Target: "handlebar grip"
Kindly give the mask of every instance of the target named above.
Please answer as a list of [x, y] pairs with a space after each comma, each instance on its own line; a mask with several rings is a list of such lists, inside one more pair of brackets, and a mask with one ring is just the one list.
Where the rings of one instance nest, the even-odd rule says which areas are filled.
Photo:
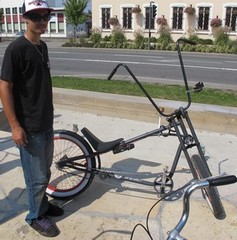
[[237, 177], [234, 175], [228, 175], [230, 176], [226, 176], [218, 178], [209, 179], [207, 180], [209, 183], [210, 188], [212, 186], [218, 186], [232, 184], [237, 182]]
[[178, 42], [182, 42], [187, 43], [191, 45], [196, 45], [196, 42], [193, 41], [185, 38], [182, 38], [178, 39]]

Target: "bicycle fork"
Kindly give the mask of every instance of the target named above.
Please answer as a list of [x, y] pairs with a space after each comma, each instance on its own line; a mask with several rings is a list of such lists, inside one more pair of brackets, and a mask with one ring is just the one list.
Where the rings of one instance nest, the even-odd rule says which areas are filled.
[[[194, 175], [195, 178], [197, 178], [194, 171], [192, 171], [193, 168], [190, 156], [188, 150], [188, 149], [193, 147], [197, 147], [198, 152], [202, 159], [205, 159], [200, 143], [197, 137], [194, 129], [190, 119], [187, 112], [183, 111], [182, 112], [182, 107], [180, 110], [180, 114], [175, 117], [170, 117], [169, 121], [175, 130], [179, 143], [174, 159], [173, 163], [171, 167], [170, 171], [168, 171], [168, 167], [165, 167], [162, 176], [160, 180], [155, 182], [155, 186], [158, 185], [160, 186], [160, 191], [161, 196], [167, 193], [167, 189], [168, 187], [170, 192], [171, 191], [173, 187], [173, 181], [172, 179], [175, 172], [182, 152], [183, 152], [188, 163], [190, 169]], [[191, 134], [189, 134], [185, 125], [184, 120], [185, 118], [186, 123], [190, 130]]]

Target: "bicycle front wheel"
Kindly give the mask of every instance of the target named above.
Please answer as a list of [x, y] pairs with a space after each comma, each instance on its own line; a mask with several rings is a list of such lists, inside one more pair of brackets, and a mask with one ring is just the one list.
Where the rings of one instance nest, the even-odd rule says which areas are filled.
[[[226, 216], [226, 214], [224, 208], [220, 199], [218, 191], [216, 187], [209, 187], [211, 188], [206, 188], [202, 189], [203, 196], [206, 200], [211, 210], [216, 218], [220, 220], [224, 219]], [[193, 164], [194, 169], [192, 169], [192, 173], [195, 179], [196, 178], [201, 179], [210, 177], [212, 175], [207, 164], [204, 161], [199, 155], [193, 155], [191, 158], [192, 166]]]
[[[80, 136], [74, 132], [62, 130], [59, 130], [54, 132], [54, 149], [53, 162], [51, 168], [51, 177], [47, 188], [46, 193], [53, 197], [57, 197], [62, 198], [71, 197], [80, 194], [88, 188], [94, 177], [93, 170], [96, 166], [95, 162], [95, 158], [89, 156], [92, 152], [92, 150], [88, 143]], [[81, 158], [78, 160], [71, 159], [75, 156], [75, 159]]]

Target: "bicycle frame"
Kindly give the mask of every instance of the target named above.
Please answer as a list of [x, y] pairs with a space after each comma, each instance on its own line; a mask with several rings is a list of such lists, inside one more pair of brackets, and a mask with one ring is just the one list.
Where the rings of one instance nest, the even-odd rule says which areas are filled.
[[[117, 71], [119, 67], [124, 67], [138, 85], [144, 94], [148, 99], [156, 110], [161, 116], [166, 117], [166, 119], [169, 124], [165, 126], [166, 125], [161, 125], [160, 128], [156, 129], [129, 139], [122, 141], [113, 148], [109, 148], [104, 151], [98, 151], [95, 146], [91, 143], [89, 135], [82, 131], [84, 135], [89, 141], [95, 150], [91, 154], [78, 156], [66, 159], [66, 160], [59, 163], [62, 167], [65, 162], [67, 166], [72, 162], [88, 157], [97, 157], [98, 161], [97, 165], [97, 169], [91, 170], [95, 173], [100, 173], [101, 165], [101, 161], [100, 156], [112, 150], [116, 154], [131, 149], [134, 147], [133, 143], [149, 137], [156, 136], [175, 136], [178, 138], [179, 144], [168, 176], [165, 177], [171, 181], [176, 169], [182, 152], [183, 152], [187, 160], [188, 164], [191, 170], [193, 168], [188, 151], [189, 148], [196, 146], [199, 154], [202, 159], [205, 159], [200, 143], [198, 139], [191, 121], [187, 111], [191, 104], [191, 100], [190, 91], [188, 84], [183, 62], [180, 49], [179, 43], [183, 42], [191, 44], [195, 44], [187, 39], [179, 39], [176, 44], [183, 77], [187, 98], [187, 104], [185, 107], [181, 107], [168, 114], [164, 113], [160, 107], [158, 107], [151, 97], [127, 65], [122, 63], [118, 64], [113, 70], [107, 79], [110, 80]], [[149, 185], [152, 183], [145, 181], [137, 181], [134, 179], [126, 177], [123, 177], [124, 180], [131, 181], [147, 185]], [[203, 89], [203, 84], [198, 83], [196, 86], [195, 91], [199, 92]], [[79, 165], [79, 167], [73, 166], [73, 168], [83, 170]], [[189, 127], [190, 134], [187, 132]]]
[[[169, 113], [165, 113], [161, 107], [158, 107], [142, 85], [134, 75], [127, 65], [120, 63], [114, 69], [107, 79], [111, 79], [119, 67], [124, 67], [132, 77], [159, 114], [166, 118], [168, 125], [162, 125], [156, 129], [126, 140], [122, 138], [117, 139], [108, 142], [104, 142], [99, 139], [85, 127], [81, 131], [84, 137], [74, 132], [59, 130], [55, 139], [61, 139], [70, 142], [74, 147], [79, 149], [78, 155], [70, 154], [66, 149], [65, 154], [60, 154], [61, 157], [55, 161], [56, 169], [61, 171], [60, 175], [64, 174], [64, 168], [66, 173], [68, 169], [78, 170], [79, 174], [78, 183], [75, 181], [75, 186], [68, 189], [65, 183], [65, 191], [60, 191], [52, 180], [52, 186], [49, 186], [48, 194], [65, 197], [81, 193], [89, 186], [93, 179], [95, 174], [99, 174], [99, 177], [103, 180], [110, 176], [124, 180], [155, 187], [155, 191], [161, 195], [165, 195], [173, 189], [173, 178], [182, 153], [184, 154], [194, 179], [202, 179], [212, 176], [199, 141], [188, 113], [188, 109], [191, 104], [191, 97], [182, 59], [179, 42], [183, 42], [192, 44], [194, 43], [184, 39], [179, 39], [176, 44], [183, 76], [185, 90], [187, 97], [187, 105], [174, 110]], [[134, 143], [141, 140], [153, 136], [175, 136], [178, 140], [178, 146], [173, 161], [172, 165], [170, 170], [164, 169], [163, 173], [157, 173], [155, 180], [152, 182], [125, 176], [132, 173], [123, 173], [111, 170], [102, 169], [100, 156], [111, 151], [115, 154], [134, 148]], [[203, 196], [207, 201], [214, 215], [218, 219], [224, 219], [226, 215], [222, 204], [219, 197], [219, 194], [216, 188], [210, 188], [202, 191]], [[194, 86], [194, 91], [198, 92], [202, 90], [204, 84], [199, 82]], [[194, 147], [197, 149], [198, 153], [191, 156], [189, 150]], [[158, 191], [156, 186], [160, 186]], [[77, 174], [72, 173], [72, 176]]]

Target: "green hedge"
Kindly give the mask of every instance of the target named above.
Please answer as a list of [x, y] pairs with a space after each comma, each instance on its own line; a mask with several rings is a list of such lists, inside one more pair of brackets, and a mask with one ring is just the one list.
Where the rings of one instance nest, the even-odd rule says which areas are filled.
[[[91, 39], [92, 40], [87, 40], [78, 42], [70, 40], [62, 45], [65, 47], [79, 47], [102, 48], [112, 48], [135, 49], [148, 49], [148, 39], [146, 38], [140, 37], [133, 41], [126, 40], [122, 34], [119, 34], [114, 36], [108, 36], [103, 39], [101, 39], [98, 35]], [[181, 45], [181, 50], [187, 52], [193, 52], [214, 53], [218, 53], [237, 54], [237, 41], [233, 41], [229, 40], [226, 43], [226, 38], [222, 37], [222, 38], [215, 40], [214, 43], [211, 39], [189, 38], [197, 43], [196, 45], [184, 44]], [[154, 36], [150, 42], [150, 50], [176, 51], [176, 44], [169, 38], [155, 39]]]

